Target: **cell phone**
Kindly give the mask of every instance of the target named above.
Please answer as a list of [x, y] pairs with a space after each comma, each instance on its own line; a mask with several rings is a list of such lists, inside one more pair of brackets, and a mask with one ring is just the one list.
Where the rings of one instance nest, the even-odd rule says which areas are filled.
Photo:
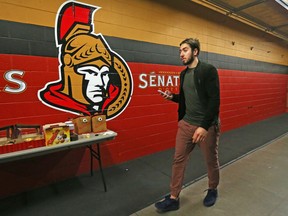
[[158, 92], [166, 96], [170, 96], [164, 92], [160, 90], [158, 90]]

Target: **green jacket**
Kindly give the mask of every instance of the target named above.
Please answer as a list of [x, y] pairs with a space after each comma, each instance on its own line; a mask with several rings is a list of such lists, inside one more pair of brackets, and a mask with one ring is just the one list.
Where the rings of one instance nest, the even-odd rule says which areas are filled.
[[[200, 126], [207, 130], [211, 126], [214, 124], [218, 124], [219, 111], [220, 103], [220, 94], [219, 79], [217, 70], [213, 65], [209, 64], [199, 61], [194, 71], [194, 80], [197, 92], [201, 103], [205, 110], [205, 115], [203, 120]], [[180, 77], [180, 90], [179, 94], [173, 94], [172, 101], [179, 103], [178, 112], [178, 119], [179, 121], [184, 117], [186, 108], [185, 103], [185, 98], [183, 88], [184, 79], [187, 69], [187, 68], [181, 72]]]

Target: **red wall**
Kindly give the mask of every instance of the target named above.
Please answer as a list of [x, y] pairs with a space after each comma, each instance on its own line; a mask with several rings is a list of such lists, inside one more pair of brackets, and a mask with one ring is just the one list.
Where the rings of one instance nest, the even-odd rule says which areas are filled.
[[286, 96], [287, 92], [286, 87], [288, 79], [288, 75], [253, 72], [248, 72], [228, 70], [219, 70], [221, 85], [221, 117], [223, 125], [223, 131], [230, 130], [251, 123], [271, 117], [285, 112], [286, 102]]
[[[157, 93], [158, 86], [151, 86], [143, 89], [138, 87], [141, 83], [139, 76], [144, 73], [148, 75], [152, 73], [167, 72], [167, 74], [176, 74], [184, 68], [177, 66], [137, 63], [128, 63], [132, 73], [134, 82], [134, 89], [131, 101], [125, 111], [118, 117], [108, 122], [108, 128], [116, 131], [118, 135], [115, 140], [108, 142], [101, 147], [104, 167], [109, 166], [167, 149], [173, 147], [177, 124], [177, 105], [163, 99]], [[221, 88], [221, 116], [223, 132], [257, 121], [286, 112], [287, 88], [288, 76], [279, 74], [225, 70], [219, 69]], [[42, 124], [65, 121], [74, 115], [62, 112], [43, 105], [37, 98], [37, 91], [47, 83], [58, 79], [58, 62], [56, 58], [7, 55], [0, 55], [1, 69], [1, 75], [9, 70], [14, 69], [25, 71], [24, 77], [16, 77], [27, 83], [27, 90], [20, 94], [9, 94], [1, 91], [1, 110], [0, 127], [9, 124], [21, 123], [26, 124]], [[4, 164], [0, 164], [0, 182], [1, 188], [0, 197], [6, 196], [35, 188], [78, 175], [89, 172], [89, 154], [85, 148], [81, 148]], [[2, 76], [0, 83], [1, 90], [8, 85], [17, 88], [15, 84], [7, 82]], [[177, 90], [177, 85], [169, 88]]]

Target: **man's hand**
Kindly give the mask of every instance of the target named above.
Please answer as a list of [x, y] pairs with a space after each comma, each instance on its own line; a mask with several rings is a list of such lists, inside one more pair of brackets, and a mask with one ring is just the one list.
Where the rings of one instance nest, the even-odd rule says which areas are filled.
[[206, 138], [208, 131], [201, 127], [198, 127], [195, 131], [192, 138], [192, 142], [195, 143], [201, 142]]
[[171, 92], [167, 90], [164, 92], [163, 92], [159, 90], [158, 91], [162, 96], [163, 97], [168, 100], [172, 100], [173, 96]]

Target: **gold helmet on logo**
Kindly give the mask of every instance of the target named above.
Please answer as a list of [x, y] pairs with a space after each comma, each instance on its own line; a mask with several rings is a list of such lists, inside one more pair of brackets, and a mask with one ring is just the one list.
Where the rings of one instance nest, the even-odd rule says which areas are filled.
[[82, 34], [77, 34], [77, 28], [74, 33], [73, 37], [67, 40], [67, 42], [63, 48], [62, 54], [63, 58], [61, 59], [62, 63], [62, 78], [64, 82], [62, 92], [80, 102], [86, 104], [90, 103], [87, 98], [83, 89], [83, 81], [84, 77], [83, 74], [77, 73], [77, 68], [82, 67], [87, 65], [94, 66], [100, 68], [106, 65], [109, 69], [112, 65], [112, 57], [110, 53], [101, 39], [102, 38], [97, 36], [83, 33], [83, 29], [78, 24], [78, 28]]

